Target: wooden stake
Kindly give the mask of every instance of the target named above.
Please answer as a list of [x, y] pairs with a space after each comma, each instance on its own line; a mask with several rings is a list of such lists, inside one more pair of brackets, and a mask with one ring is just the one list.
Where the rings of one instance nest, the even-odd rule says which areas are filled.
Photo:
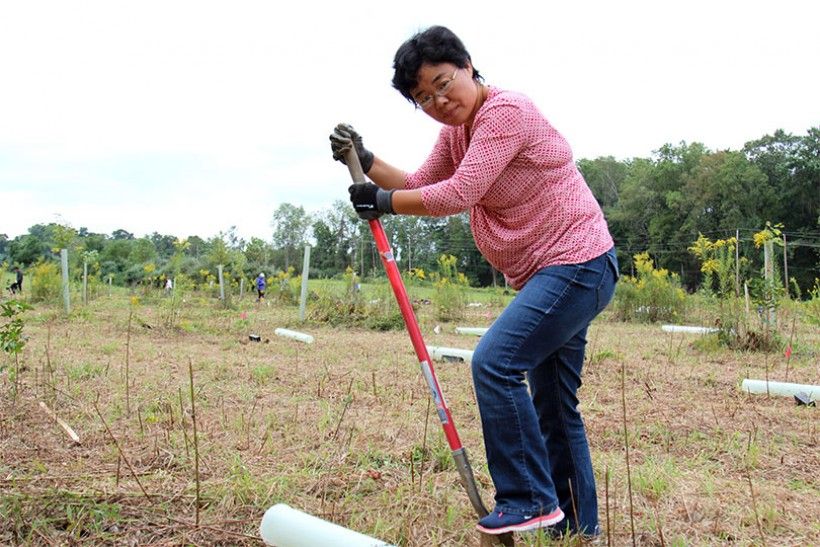
[[129, 308], [129, 315], [127, 329], [125, 364], [125, 374], [126, 396], [126, 413], [129, 418], [130, 416], [130, 384], [129, 379], [130, 357], [130, 346], [131, 328], [133, 313], [133, 304]]
[[622, 361], [621, 374], [622, 409], [624, 428], [624, 437], [625, 453], [630, 509], [630, 521], [633, 547], [637, 547], [634, 520], [633, 495], [632, 493], [631, 476], [628, 434], [628, 427], [626, 411], [625, 388], [625, 365]]
[[607, 543], [607, 547], [612, 547], [611, 530], [610, 513], [609, 494], [610, 472], [609, 466], [606, 467], [605, 474], [605, 507], [606, 521]]
[[154, 503], [140, 481], [138, 476], [131, 465], [122, 448], [118, 440], [114, 435], [100, 411], [95, 400], [93, 404], [95, 411], [102, 422], [107, 432], [114, 442], [120, 456], [126, 464], [145, 497], [152, 505]]
[[[186, 453], [186, 457], [190, 457], [189, 450], [189, 442], [185, 425], [184, 416], [184, 409], [182, 391], [181, 393], [181, 386], [178, 391], [179, 395], [180, 413], [180, 423], [184, 438], [185, 449]], [[224, 412], [224, 405], [223, 410]]]
[[195, 401], [194, 378], [191, 358], [189, 359], [190, 394], [192, 409], [193, 439], [194, 453], [196, 488], [195, 493], [195, 524], [199, 527], [200, 517], [200, 485], [199, 466], [198, 443], [198, 439], [196, 418]]
[[55, 422], [59, 424], [62, 428], [75, 444], [81, 444], [80, 438], [74, 430], [63, 420], [54, 413], [45, 403], [41, 401], [39, 405], [48, 416], [52, 418]]
[[421, 452], [421, 459], [419, 467], [419, 490], [421, 490], [424, 465], [425, 454], [426, 450], [427, 434], [428, 426], [431, 404], [432, 397], [428, 397], [425, 418], [423, 434], [423, 440]]
[[747, 478], [750, 489], [752, 504], [753, 511], [755, 515], [756, 519], [756, 524], [760, 535], [761, 541], [764, 547], [767, 545], [766, 542], [757, 507], [755, 495], [750, 471], [747, 471]]
[[793, 316], [790, 335], [789, 342], [787, 350], [788, 351], [786, 367], [785, 376], [785, 380], [788, 382], [790, 368], [790, 364], [791, 356], [793, 351], [792, 347], [794, 335], [796, 316]]

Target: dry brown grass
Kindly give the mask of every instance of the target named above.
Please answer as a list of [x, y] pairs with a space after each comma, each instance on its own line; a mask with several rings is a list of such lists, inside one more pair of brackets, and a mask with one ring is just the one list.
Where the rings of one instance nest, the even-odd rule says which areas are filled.
[[[429, 414], [428, 393], [408, 338], [403, 331], [381, 333], [298, 324], [296, 308], [257, 306], [250, 299], [238, 305], [249, 314], [246, 325], [238, 310], [224, 311], [211, 301], [193, 299], [182, 306], [180, 328], [163, 328], [166, 309], [162, 299], [148, 300], [135, 309], [129, 344], [129, 416], [126, 409], [125, 366], [129, 308], [127, 296], [115, 294], [63, 319], [57, 310], [39, 308], [27, 314], [28, 345], [21, 357], [20, 393], [14, 400], [7, 367], [0, 377], [0, 544], [255, 545], [260, 518], [267, 507], [280, 502], [398, 545], [478, 545], [474, 515], [460, 484], [435, 416]], [[632, 544], [624, 451], [620, 370], [624, 364], [636, 537], [639, 545], [820, 545], [820, 500], [817, 409], [796, 406], [790, 398], [743, 395], [737, 388], [743, 377], [782, 379], [786, 359], [779, 355], [743, 354], [712, 348], [697, 336], [665, 334], [656, 326], [612, 323], [604, 316], [591, 327], [582, 399], [598, 478], [601, 521], [611, 523], [602, 539], [616, 545]], [[492, 494], [468, 365], [461, 363], [438, 363], [437, 374], [489, 506]], [[818, 334], [798, 320], [789, 381], [818, 384]], [[419, 312], [427, 344], [472, 349], [477, 339], [452, 334], [454, 325], [443, 325], [442, 334], [434, 334], [432, 313], [423, 306]], [[188, 365], [193, 363], [200, 462], [200, 526], [196, 526], [194, 459]], [[83, 442], [77, 447], [38, 406], [43, 400], [78, 432]], [[272, 335], [277, 326], [310, 332], [317, 340], [312, 346]], [[482, 307], [459, 325], [486, 326], [500, 309]], [[518, 538], [520, 544], [551, 545], [550, 540], [534, 536]], [[261, 334], [263, 343], [248, 342], [249, 333]], [[608, 497], [603, 484], [606, 471], [610, 474]], [[94, 411], [95, 403], [112, 433]]]

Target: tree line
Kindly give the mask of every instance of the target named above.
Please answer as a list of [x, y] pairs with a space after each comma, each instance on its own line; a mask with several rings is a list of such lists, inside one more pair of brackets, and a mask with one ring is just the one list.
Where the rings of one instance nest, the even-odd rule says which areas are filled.
[[[646, 158], [617, 159], [612, 156], [578, 160], [578, 166], [603, 209], [618, 249], [622, 270], [629, 274], [633, 255], [646, 251], [658, 266], [678, 274], [683, 284], [693, 290], [702, 276], [697, 258], [688, 249], [701, 233], [712, 239], [739, 236], [740, 255], [747, 258], [745, 269], [760, 268], [762, 259], [751, 238], [768, 222], [782, 226], [788, 274], [803, 290], [812, 286], [820, 265], [820, 126], [811, 128], [802, 136], [779, 131], [748, 143], [740, 150], [710, 150], [701, 143], [666, 144]], [[55, 258], [61, 247], [70, 249], [76, 261], [91, 259], [97, 274], [121, 284], [133, 284], [179, 271], [194, 278], [223, 264], [235, 276], [254, 277], [256, 273], [292, 269], [299, 274], [304, 245], [312, 244], [310, 276], [329, 277], [341, 274], [349, 267], [363, 276], [381, 275], [381, 263], [366, 223], [358, 219], [347, 202], [339, 199], [328, 208], [310, 215], [300, 205], [282, 204], [273, 212], [271, 239], [241, 239], [234, 226], [210, 238], [153, 233], [140, 238], [121, 228], [107, 235], [54, 223], [33, 225], [27, 233], [11, 239], [0, 233], [0, 264], [27, 266]], [[482, 258], [471, 237], [467, 213], [441, 218], [400, 216], [382, 217], [400, 267], [405, 270], [436, 270], [439, 256], [446, 253], [457, 257], [457, 267], [475, 286], [503, 285], [503, 277]]]

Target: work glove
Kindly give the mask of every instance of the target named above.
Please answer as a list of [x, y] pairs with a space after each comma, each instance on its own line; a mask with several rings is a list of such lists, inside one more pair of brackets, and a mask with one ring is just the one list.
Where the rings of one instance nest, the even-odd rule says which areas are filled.
[[348, 124], [341, 123], [337, 125], [330, 137], [332, 154], [334, 159], [346, 164], [344, 156], [346, 150], [352, 143], [357, 154], [363, 171], [366, 174], [372, 166], [374, 161], [374, 154], [368, 150], [363, 146], [362, 137]]
[[352, 184], [348, 189], [353, 206], [360, 218], [367, 220], [378, 219], [383, 213], [395, 214], [392, 204], [392, 195], [395, 190], [386, 191], [371, 183], [362, 183], [358, 184]]

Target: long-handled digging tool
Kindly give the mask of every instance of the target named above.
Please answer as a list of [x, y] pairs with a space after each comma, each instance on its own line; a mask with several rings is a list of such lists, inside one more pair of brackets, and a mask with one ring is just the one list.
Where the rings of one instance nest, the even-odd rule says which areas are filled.
[[[480, 518], [486, 516], [488, 512], [480, 496], [467, 453], [460, 440], [450, 411], [445, 401], [413, 310], [397, 265], [382, 225], [379, 219], [372, 219], [368, 221], [380, 256], [418, 358], [423, 376], [428, 386], [463, 486], [473, 507]], [[345, 150], [345, 160], [354, 183], [367, 183], [356, 152], [352, 144]], [[482, 534], [481, 545], [491, 545], [498, 543], [507, 546], [515, 545], [512, 536], [508, 533], [496, 536]]]

